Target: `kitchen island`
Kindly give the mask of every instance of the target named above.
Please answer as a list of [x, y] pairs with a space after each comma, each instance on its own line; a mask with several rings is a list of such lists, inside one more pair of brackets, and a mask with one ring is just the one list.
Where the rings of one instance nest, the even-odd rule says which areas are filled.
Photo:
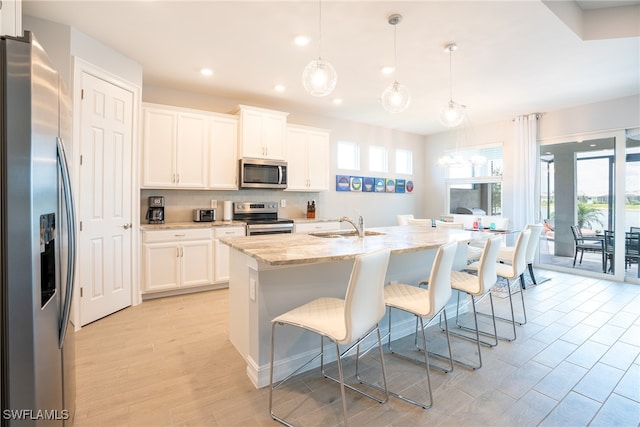
[[[385, 248], [392, 250], [385, 283], [397, 282], [415, 284], [428, 276], [437, 248], [450, 241], [460, 242], [453, 269], [460, 269], [466, 265], [467, 241], [479, 238], [477, 233], [459, 230], [427, 228], [420, 226], [395, 226], [369, 229], [364, 237], [333, 232], [312, 234], [291, 234], [225, 238], [220, 241], [230, 247], [229, 318], [230, 340], [246, 361], [248, 376], [256, 387], [268, 386], [271, 331], [271, 320], [278, 315], [318, 297], [327, 296], [344, 298], [354, 259], [357, 255]], [[315, 353], [319, 344], [317, 335], [296, 328], [281, 329], [277, 339], [274, 379], [282, 378]], [[415, 326], [413, 317], [394, 314], [394, 337], [413, 333]], [[382, 333], [387, 329], [387, 317], [380, 322]]]

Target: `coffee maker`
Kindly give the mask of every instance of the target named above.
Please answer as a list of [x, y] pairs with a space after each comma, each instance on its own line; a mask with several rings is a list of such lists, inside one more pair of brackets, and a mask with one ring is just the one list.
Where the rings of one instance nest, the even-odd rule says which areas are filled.
[[149, 207], [147, 211], [146, 218], [149, 224], [164, 224], [164, 196], [150, 196], [148, 200]]

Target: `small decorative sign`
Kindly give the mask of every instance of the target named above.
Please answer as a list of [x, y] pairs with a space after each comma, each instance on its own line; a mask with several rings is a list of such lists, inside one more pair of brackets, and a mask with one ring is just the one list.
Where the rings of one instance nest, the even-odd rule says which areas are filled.
[[346, 191], [350, 191], [350, 181], [349, 176], [341, 175], [336, 175], [336, 191], [342, 192]]
[[408, 180], [405, 187], [407, 192], [410, 193], [412, 192], [414, 188], [413, 181], [409, 180]]
[[365, 192], [374, 192], [375, 188], [375, 178], [371, 177], [364, 177], [363, 180], [363, 187], [362, 191]]
[[414, 183], [410, 180], [389, 178], [367, 177], [343, 175], [336, 175], [336, 192], [355, 192], [378, 193], [412, 193], [414, 189]]
[[351, 178], [350, 176], [351, 191], [354, 192], [361, 192], [362, 190], [362, 177], [356, 177], [352, 176]]

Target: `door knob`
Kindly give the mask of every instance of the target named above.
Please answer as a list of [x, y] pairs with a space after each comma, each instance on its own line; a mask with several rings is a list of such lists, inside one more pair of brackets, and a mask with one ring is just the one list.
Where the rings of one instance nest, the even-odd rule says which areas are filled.
[[126, 230], [132, 227], [132, 225], [133, 224], [130, 223], [122, 225], [122, 227]]

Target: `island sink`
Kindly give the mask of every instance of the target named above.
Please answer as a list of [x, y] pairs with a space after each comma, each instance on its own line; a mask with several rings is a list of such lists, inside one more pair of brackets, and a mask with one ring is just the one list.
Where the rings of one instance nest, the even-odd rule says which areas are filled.
[[[358, 233], [354, 230], [355, 231], [341, 231], [325, 232], [321, 232], [309, 233], [309, 235], [317, 237], [326, 238], [341, 238], [354, 237], [358, 237]], [[367, 230], [365, 230], [364, 235], [367, 236], [373, 236], [384, 235], [385, 233]]]

